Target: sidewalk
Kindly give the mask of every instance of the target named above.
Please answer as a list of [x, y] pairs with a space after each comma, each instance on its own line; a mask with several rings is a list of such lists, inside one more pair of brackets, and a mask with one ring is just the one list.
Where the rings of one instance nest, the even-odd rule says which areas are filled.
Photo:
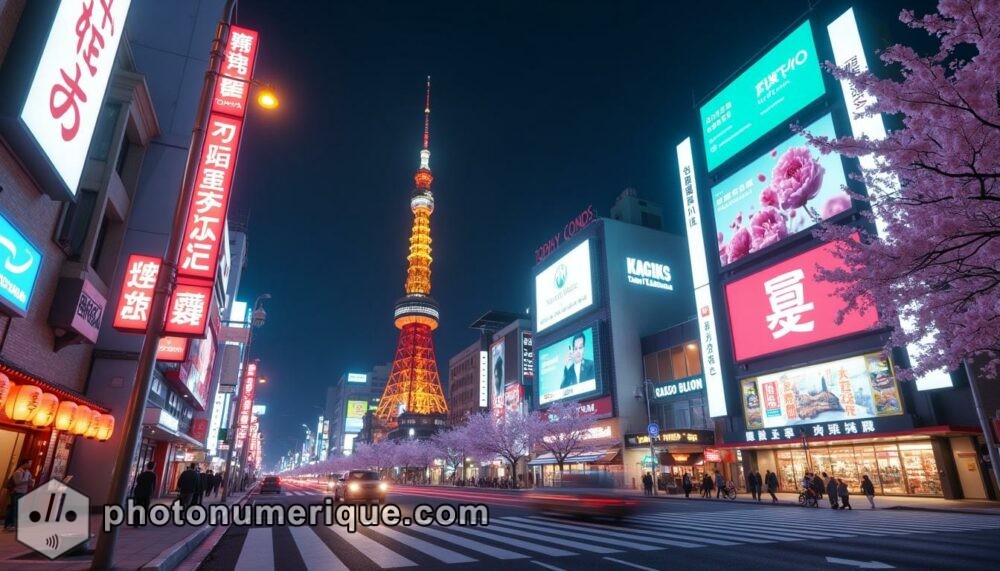
[[[943, 512], [970, 513], [1000, 516], [1000, 502], [981, 500], [948, 500], [937, 498], [901, 496], [875, 496], [876, 509], [914, 510]], [[779, 504], [773, 504], [769, 496], [765, 491], [763, 500], [758, 503], [761, 505], [798, 507], [798, 493], [776, 492]], [[704, 499], [692, 492], [691, 497], [686, 499], [682, 494], [665, 494], [661, 489], [655, 498], [696, 502], [728, 502], [729, 500], [715, 499], [714, 493], [712, 499]], [[861, 494], [851, 494], [851, 507], [864, 510], [870, 507], [866, 497]], [[741, 492], [732, 503], [741, 503], [758, 504], [747, 492]], [[819, 506], [829, 508], [829, 504], [825, 496]], [[628, 490], [628, 492], [637, 495], [643, 495], [641, 490]]]
[[[172, 526], [156, 527], [149, 526], [136, 528], [120, 526], [116, 548], [115, 567], [119, 569], [139, 569], [165, 571], [172, 569], [191, 551], [195, 549], [213, 530], [209, 525], [197, 526], [190, 525], [178, 527]], [[17, 541], [15, 533], [1, 533], [0, 538], [0, 568], [15, 568], [34, 571], [72, 571], [89, 569], [92, 553], [72, 556], [64, 556], [51, 561]], [[90, 515], [91, 551], [96, 543], [96, 538], [101, 525], [101, 515]], [[227, 504], [231, 505], [244, 501], [248, 492], [237, 492], [228, 498]], [[153, 500], [153, 504], [170, 504], [175, 499], [169, 496]], [[219, 498], [210, 498], [203, 501], [203, 505], [207, 506], [219, 503]]]

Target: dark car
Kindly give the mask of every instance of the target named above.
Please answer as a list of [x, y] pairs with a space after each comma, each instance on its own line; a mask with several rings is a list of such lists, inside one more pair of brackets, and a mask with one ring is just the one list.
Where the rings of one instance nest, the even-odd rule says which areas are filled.
[[270, 493], [280, 494], [282, 491], [280, 480], [280, 478], [276, 476], [266, 476], [264, 479], [260, 487], [259, 494]]
[[557, 486], [549, 488], [539, 488], [526, 495], [534, 509], [540, 512], [548, 512], [582, 518], [603, 517], [620, 520], [632, 514], [638, 504], [636, 500], [614, 489], [614, 482], [610, 475], [603, 473], [577, 473], [563, 475]]
[[334, 501], [366, 501], [377, 500], [380, 504], [385, 501], [389, 488], [388, 483], [382, 481], [378, 472], [371, 470], [353, 470], [348, 472], [337, 483], [334, 490]]

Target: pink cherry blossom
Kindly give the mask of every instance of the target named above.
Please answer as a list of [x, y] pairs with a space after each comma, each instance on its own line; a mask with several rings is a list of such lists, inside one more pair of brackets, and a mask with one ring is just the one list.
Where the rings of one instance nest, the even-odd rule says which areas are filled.
[[751, 252], [758, 251], [777, 242], [786, 237], [789, 233], [784, 215], [776, 208], [769, 206], [756, 213], [750, 221]]
[[733, 236], [728, 246], [728, 263], [734, 262], [745, 256], [751, 252], [751, 245], [752, 241], [750, 232], [744, 227], [740, 227]]
[[808, 147], [794, 147], [787, 150], [779, 159], [772, 172], [772, 181], [771, 186], [776, 192], [782, 209], [786, 210], [803, 206], [818, 193], [821, 187], [824, 173], [824, 169], [812, 156]]
[[762, 206], [767, 206], [778, 207], [778, 196], [776, 191], [771, 187], [766, 187], [761, 193], [760, 198], [760, 202]]
[[847, 210], [851, 208], [851, 200], [846, 194], [841, 194], [836, 196], [829, 198], [822, 207], [821, 214], [823, 219], [827, 219], [839, 213]]

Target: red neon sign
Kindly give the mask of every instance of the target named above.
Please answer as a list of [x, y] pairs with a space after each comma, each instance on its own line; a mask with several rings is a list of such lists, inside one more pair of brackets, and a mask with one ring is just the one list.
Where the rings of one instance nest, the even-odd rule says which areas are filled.
[[189, 339], [181, 337], [161, 337], [158, 344], [156, 360], [166, 362], [182, 362], [186, 360]]
[[204, 337], [206, 326], [210, 316], [213, 288], [211, 282], [207, 285], [179, 283], [175, 287], [169, 304], [164, 333], [171, 336], [194, 337]]
[[243, 383], [237, 420], [236, 447], [241, 448], [246, 440], [250, 423], [252, 418], [252, 407], [256, 381], [256, 363], [248, 363], [247, 370]]
[[248, 29], [232, 26], [225, 50], [221, 73], [216, 85], [212, 101], [212, 112], [227, 114], [242, 118], [245, 114], [247, 100], [249, 95], [257, 51], [258, 33]]
[[150, 309], [161, 260], [156, 257], [133, 254], [128, 258], [113, 323], [113, 327], [118, 330], [128, 332], [144, 332], [148, 326]]
[[877, 315], [873, 308], [863, 316], [855, 312], [848, 314], [839, 326], [835, 322], [838, 312], [845, 304], [836, 293], [837, 284], [816, 279], [816, 268], [845, 268], [844, 264], [835, 254], [836, 244], [828, 243], [788, 259], [749, 276], [726, 285], [726, 295], [736, 360], [740, 361], [864, 331], [877, 323]]

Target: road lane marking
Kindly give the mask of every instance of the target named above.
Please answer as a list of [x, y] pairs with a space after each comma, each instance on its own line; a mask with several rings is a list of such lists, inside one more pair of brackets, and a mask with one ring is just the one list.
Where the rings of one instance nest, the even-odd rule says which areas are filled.
[[335, 524], [328, 526], [336, 535], [354, 547], [363, 555], [382, 568], [405, 567], [416, 566], [417, 564], [359, 532], [351, 533], [339, 525]]
[[610, 557], [604, 557], [603, 559], [614, 562], [619, 564], [638, 569], [645, 571], [659, 571], [659, 570], [618, 559]]
[[255, 571], [271, 571], [275, 570], [273, 539], [271, 528], [249, 528], [236, 565], [236, 569]]
[[304, 527], [289, 526], [289, 530], [308, 571], [349, 571], [349, 569], [313, 531]]
[[[614, 531], [628, 530], [632, 537], [644, 541], [654, 542], [676, 547], [689, 548], [700, 548], [705, 547], [705, 543], [696, 543], [697, 540], [683, 541], [674, 538], [672, 534], [670, 539], [663, 539], [664, 534], [660, 532], [632, 527], [615, 526], [590, 522], [574, 522], [574, 525], [588, 528], [601, 529], [606, 529]], [[531, 516], [531, 519], [536, 519], [547, 521], [559, 522], [561, 521], [549, 516]], [[731, 545], [738, 545], [735, 542]], [[685, 539], [691, 539], [686, 536]]]
[[371, 531], [382, 535], [390, 539], [408, 546], [445, 563], [464, 563], [475, 562], [477, 560], [456, 552], [408, 535], [398, 531], [379, 526], [366, 528]]
[[[501, 559], [522, 559], [528, 557], [527, 555], [496, 547], [455, 535], [451, 533], [432, 528], [416, 526], [408, 528], [412, 531], [425, 534], [463, 547], [470, 550], [475, 551]], [[471, 531], [457, 526], [449, 529], [457, 531]], [[493, 538], [489, 535], [478, 531], [472, 535], [481, 535], [487, 538]], [[509, 541], [505, 541], [507, 543], [516, 547], [519, 542]], [[551, 551], [560, 551], [554, 549]]]
[[535, 564], [553, 571], [565, 571], [564, 569], [548, 564], [540, 562], [536, 560], [532, 560], [531, 563]]
[[510, 518], [501, 518], [503, 524], [521, 528], [532, 532], [537, 531], [543, 531], [564, 536], [595, 542], [605, 543], [610, 545], [643, 551], [663, 550], [663, 547], [623, 540], [615, 539], [611, 537], [604, 537], [597, 535], [568, 531], [566, 528], [572, 529], [572, 526], [561, 525], [559, 526], [534, 522], [529, 523], [510, 521]]
[[[621, 550], [592, 545], [566, 539], [559, 537], [555, 537], [539, 533], [532, 533], [532, 540], [556, 544], [565, 547], [601, 554], [620, 553]], [[518, 536], [523, 536], [525, 532], [520, 528], [510, 528], [500, 524], [495, 520], [490, 522], [489, 529], [494, 532]], [[532, 529], [533, 532], [537, 532], [537, 530]]]

